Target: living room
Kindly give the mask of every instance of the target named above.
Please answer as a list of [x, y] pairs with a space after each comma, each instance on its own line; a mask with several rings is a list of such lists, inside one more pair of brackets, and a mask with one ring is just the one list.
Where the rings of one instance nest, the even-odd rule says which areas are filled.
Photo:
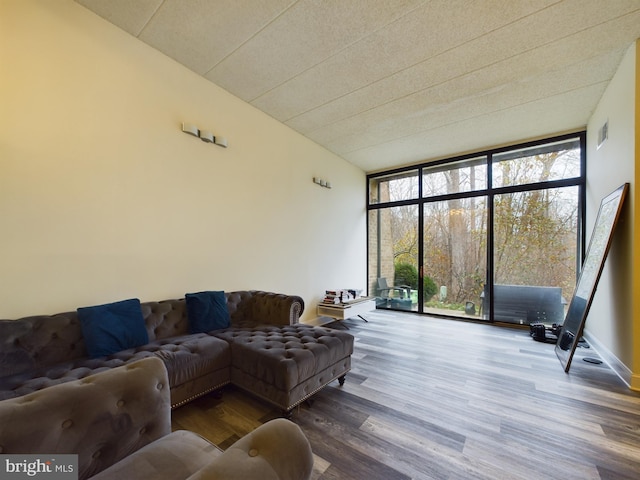
[[[0, 187], [2, 288], [0, 292], [1, 317], [10, 319], [43, 313], [59, 312], [134, 296], [146, 300], [182, 297], [185, 293], [209, 289], [233, 290], [256, 289], [300, 295], [307, 305], [301, 321], [314, 322], [316, 305], [327, 287], [367, 285], [366, 172], [144, 44], [74, 1], [28, 1], [5, 1], [0, 4], [1, 100]], [[621, 235], [616, 238], [588, 319], [587, 329], [618, 373], [634, 389], [640, 389], [640, 308], [635, 293], [640, 276], [640, 265], [633, 252], [638, 249], [634, 188], [639, 151], [638, 42], [630, 45], [600, 101], [582, 128], [587, 131], [587, 232], [593, 224], [601, 198], [626, 181], [632, 185]], [[228, 149], [202, 142], [180, 131], [184, 121], [227, 138]], [[608, 119], [611, 136], [603, 148], [596, 148], [597, 131]], [[330, 181], [332, 188], [322, 188], [313, 182], [314, 176]], [[512, 138], [513, 144], [528, 138]]]

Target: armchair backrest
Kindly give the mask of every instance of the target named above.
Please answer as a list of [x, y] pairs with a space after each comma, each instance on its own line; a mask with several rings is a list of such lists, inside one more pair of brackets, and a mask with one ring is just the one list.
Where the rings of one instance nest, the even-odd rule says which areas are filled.
[[160, 358], [150, 357], [130, 364], [115, 368], [77, 380], [52, 386], [21, 397], [0, 401], [0, 452], [4, 454], [78, 454], [79, 479], [84, 479], [96, 474], [149, 443], [171, 433], [170, 392], [166, 368]]
[[379, 277], [377, 283], [378, 281], [378, 288], [380, 291], [384, 290], [388, 290], [389, 288], [387, 281], [388, 280], [384, 277]]

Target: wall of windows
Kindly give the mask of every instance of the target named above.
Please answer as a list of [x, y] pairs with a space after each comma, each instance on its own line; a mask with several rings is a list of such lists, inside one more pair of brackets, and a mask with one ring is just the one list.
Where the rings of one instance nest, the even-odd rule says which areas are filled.
[[378, 307], [391, 309], [521, 324], [562, 321], [562, 312], [572, 295], [584, 243], [582, 227], [585, 169], [585, 133], [580, 133], [535, 142], [368, 176], [368, 294], [374, 296]]

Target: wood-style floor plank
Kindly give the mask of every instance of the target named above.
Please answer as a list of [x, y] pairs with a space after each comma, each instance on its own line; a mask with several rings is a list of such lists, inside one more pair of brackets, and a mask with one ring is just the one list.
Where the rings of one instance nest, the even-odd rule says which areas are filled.
[[[309, 438], [315, 457], [313, 480], [474, 479], [480, 480], [579, 479], [623, 480], [640, 478], [640, 395], [631, 391], [605, 364], [597, 365], [581, 361], [585, 357], [598, 357], [592, 348], [578, 348], [569, 374], [565, 373], [555, 355], [553, 345], [533, 341], [527, 330], [448, 320], [407, 313], [377, 311], [367, 315], [368, 323], [356, 318], [328, 325], [333, 328], [348, 329], [356, 338], [351, 370], [343, 387], [334, 382], [296, 410], [293, 419]], [[219, 395], [208, 395], [173, 411], [173, 428], [194, 430], [224, 449], [261, 424], [280, 415], [277, 409], [230, 385]]]

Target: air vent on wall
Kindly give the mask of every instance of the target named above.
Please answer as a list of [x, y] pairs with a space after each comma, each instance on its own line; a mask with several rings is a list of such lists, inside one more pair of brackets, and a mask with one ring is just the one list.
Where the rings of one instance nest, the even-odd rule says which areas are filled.
[[598, 138], [597, 149], [599, 149], [608, 138], [608, 119], [604, 124], [598, 131]]

